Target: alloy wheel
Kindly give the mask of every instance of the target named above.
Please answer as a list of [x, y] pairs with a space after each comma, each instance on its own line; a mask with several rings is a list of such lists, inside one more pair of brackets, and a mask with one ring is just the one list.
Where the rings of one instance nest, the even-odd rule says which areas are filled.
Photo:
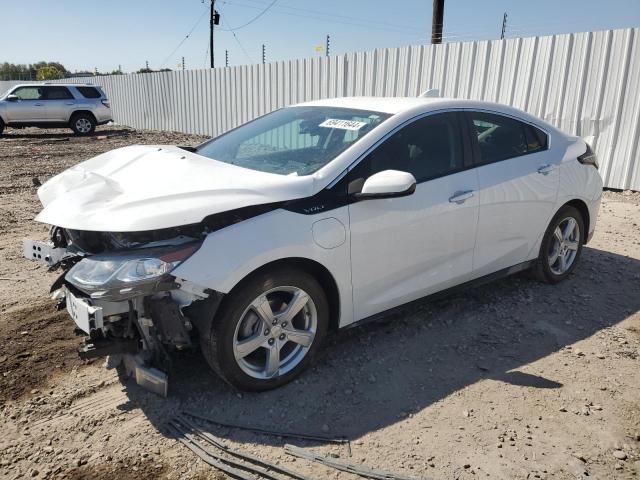
[[580, 228], [577, 221], [572, 217], [567, 217], [560, 222], [554, 231], [548, 254], [548, 263], [551, 271], [556, 275], [562, 275], [570, 269], [574, 262], [578, 253], [580, 238]]
[[81, 133], [87, 133], [91, 131], [92, 126], [91, 121], [83, 117], [76, 119], [75, 125], [77, 130]]
[[269, 290], [253, 300], [244, 311], [236, 327], [233, 339], [233, 353], [239, 367], [249, 376], [259, 379], [274, 378], [285, 374], [297, 366], [307, 354], [314, 340], [317, 328], [318, 316], [315, 304], [309, 295], [301, 288], [290, 286], [281, 286]]

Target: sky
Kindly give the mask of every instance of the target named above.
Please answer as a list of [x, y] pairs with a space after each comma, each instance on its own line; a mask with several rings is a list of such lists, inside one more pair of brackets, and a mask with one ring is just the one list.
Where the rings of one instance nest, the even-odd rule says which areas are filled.
[[[145, 67], [147, 60], [151, 69], [167, 68], [176, 69], [184, 56], [186, 69], [208, 68], [208, 18], [209, 0], [75, 0], [2, 0], [2, 41], [0, 45], [0, 62], [29, 63], [40, 61], [59, 61], [71, 71], [86, 70], [112, 71], [121, 67], [125, 73]], [[221, 15], [221, 23], [215, 30], [216, 66], [224, 66], [225, 50], [229, 56], [229, 66], [262, 62], [262, 44], [266, 46], [266, 61], [271, 61], [325, 55], [315, 49], [325, 43], [326, 35], [330, 35], [330, 54], [427, 43], [430, 39], [432, 0], [322, 0], [216, 0], [216, 8]], [[640, 0], [469, 0], [445, 0], [444, 42], [499, 39], [504, 11], [508, 13], [506, 37], [516, 37], [640, 26]]]

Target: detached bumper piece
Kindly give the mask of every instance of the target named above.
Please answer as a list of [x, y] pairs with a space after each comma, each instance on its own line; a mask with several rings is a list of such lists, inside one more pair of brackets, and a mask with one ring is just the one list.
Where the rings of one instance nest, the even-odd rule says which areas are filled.
[[44, 263], [50, 267], [59, 263], [68, 252], [66, 248], [55, 248], [52, 243], [30, 240], [23, 240], [23, 254], [25, 258]]

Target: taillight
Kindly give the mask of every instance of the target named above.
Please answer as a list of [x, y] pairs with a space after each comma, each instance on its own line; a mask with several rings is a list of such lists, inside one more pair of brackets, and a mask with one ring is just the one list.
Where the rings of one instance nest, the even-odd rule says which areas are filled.
[[106, 99], [104, 99], [101, 101], [104, 106], [108, 108], [110, 108], [110, 102]]
[[587, 143], [587, 148], [585, 153], [581, 155], [577, 158], [580, 163], [587, 165], [593, 165], [597, 170], [599, 166], [598, 163], [597, 158], [594, 152], [593, 152], [591, 148]]

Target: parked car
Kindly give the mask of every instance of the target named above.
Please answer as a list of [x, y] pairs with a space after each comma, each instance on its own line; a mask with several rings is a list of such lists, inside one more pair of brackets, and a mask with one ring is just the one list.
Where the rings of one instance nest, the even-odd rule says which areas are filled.
[[86, 357], [123, 352], [139, 381], [163, 385], [167, 351], [200, 346], [211, 368], [239, 389], [258, 391], [275, 388], [295, 378], [315, 357], [328, 331], [352, 326], [381, 316], [409, 302], [529, 269], [541, 280], [552, 284], [566, 279], [577, 266], [583, 246], [593, 235], [603, 186], [594, 154], [582, 139], [565, 134], [544, 121], [510, 107], [485, 102], [431, 98], [342, 98], [310, 102], [278, 110], [195, 147], [131, 146], [107, 152], [67, 170], [46, 182], [38, 191], [44, 208], [35, 220], [52, 225], [51, 243], [25, 242], [25, 256], [63, 267], [63, 274], [52, 288], [80, 329], [90, 336], [82, 353]]
[[112, 120], [110, 104], [101, 87], [95, 85], [35, 83], [13, 86], [0, 100], [0, 135], [6, 126], [14, 127], [71, 128], [77, 135], [85, 135], [93, 133], [97, 125], [105, 124]]

